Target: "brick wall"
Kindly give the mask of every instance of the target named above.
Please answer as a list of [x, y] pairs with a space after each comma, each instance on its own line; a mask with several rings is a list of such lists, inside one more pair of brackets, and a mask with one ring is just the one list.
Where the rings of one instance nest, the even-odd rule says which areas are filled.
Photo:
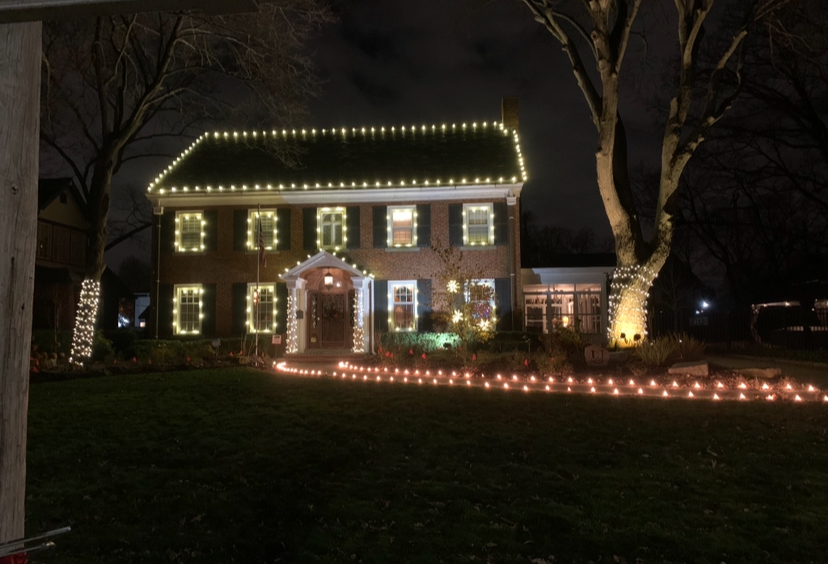
[[[216, 285], [216, 336], [230, 336], [232, 332], [233, 283], [256, 282], [257, 253], [253, 251], [234, 251], [234, 210], [232, 206], [208, 207], [193, 206], [185, 209], [216, 210], [217, 226], [206, 225], [206, 229], [218, 229], [215, 250], [198, 253], [176, 253], [162, 251], [160, 263], [161, 285], [195, 283]], [[360, 248], [343, 250], [362, 268], [366, 268], [377, 280], [399, 280], [433, 278], [440, 268], [439, 259], [430, 248], [406, 249], [373, 249], [373, 207], [380, 204], [360, 204]], [[513, 286], [520, 283], [519, 242], [519, 210], [516, 206], [508, 206], [514, 248], [511, 254], [508, 244], [491, 247], [465, 247], [464, 262], [470, 269], [481, 270], [489, 278], [510, 278], [510, 263], [516, 276], [512, 278]], [[278, 275], [308, 258], [309, 251], [303, 250], [303, 208], [317, 206], [293, 206], [291, 210], [290, 250], [267, 253], [267, 268], [262, 269], [260, 279], [262, 283], [280, 282]], [[431, 244], [449, 244], [448, 208], [451, 203], [475, 203], [475, 201], [431, 202]], [[153, 269], [156, 265], [159, 232], [157, 215], [153, 231]], [[161, 337], [169, 334], [169, 328], [159, 327]], [[413, 205], [419, 202], [393, 202], [393, 205]], [[153, 287], [152, 304], [159, 304]], [[150, 331], [154, 333], [154, 316], [149, 323]], [[175, 213], [176, 209], [165, 208], [165, 213]], [[517, 307], [522, 303], [518, 295]], [[478, 200], [482, 203], [492, 200]]]

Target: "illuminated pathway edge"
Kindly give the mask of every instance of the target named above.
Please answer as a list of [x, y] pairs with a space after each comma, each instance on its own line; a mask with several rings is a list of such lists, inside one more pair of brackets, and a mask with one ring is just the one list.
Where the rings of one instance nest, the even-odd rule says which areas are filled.
[[408, 385], [454, 387], [471, 387], [507, 391], [599, 395], [696, 399], [716, 401], [723, 400], [743, 401], [754, 400], [828, 404], [828, 394], [811, 385], [774, 384], [764, 383], [757, 389], [743, 382], [731, 387], [718, 380], [707, 381], [687, 379], [686, 384], [679, 384], [678, 379], [665, 383], [659, 383], [652, 379], [639, 381], [628, 378], [600, 378], [550, 377], [544, 380], [534, 375], [524, 378], [499, 374], [490, 377], [437, 370], [416, 370], [382, 367], [368, 367], [339, 362], [337, 370], [311, 369], [291, 366], [285, 361], [274, 364], [274, 368], [281, 373], [310, 377], [323, 377], [351, 381]]

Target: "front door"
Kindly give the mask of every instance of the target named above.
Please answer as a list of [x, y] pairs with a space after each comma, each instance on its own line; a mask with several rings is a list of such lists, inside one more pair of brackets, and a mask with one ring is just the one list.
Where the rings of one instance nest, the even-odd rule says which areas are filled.
[[346, 292], [334, 293], [312, 292], [309, 297], [310, 303], [309, 344], [310, 348], [347, 348], [347, 327], [348, 313]]

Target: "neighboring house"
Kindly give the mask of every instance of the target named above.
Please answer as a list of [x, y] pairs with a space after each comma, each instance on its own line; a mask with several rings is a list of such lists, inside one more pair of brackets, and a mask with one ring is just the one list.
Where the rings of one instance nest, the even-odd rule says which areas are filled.
[[87, 230], [89, 225], [84, 212], [84, 201], [73, 181], [69, 178], [39, 179], [38, 188], [38, 210], [37, 239], [33, 312], [33, 329], [73, 329], [75, 308], [83, 279], [87, 248]]
[[[89, 224], [84, 211], [85, 201], [71, 178], [40, 179], [38, 185], [38, 214], [33, 312], [33, 329], [73, 330], [75, 313], [87, 260], [87, 235]], [[99, 317], [97, 327], [103, 329], [113, 329], [117, 327], [119, 299], [132, 295], [113, 271], [107, 268], [102, 275]]]
[[[327, 349], [374, 350], [380, 332], [431, 330], [431, 297], [440, 263], [431, 245], [459, 245], [468, 261], [496, 291], [498, 328], [520, 328], [522, 320], [513, 318], [523, 300], [519, 282], [519, 200], [526, 176], [519, 144], [517, 98], [503, 100], [501, 122], [211, 133], [204, 134], [152, 183], [147, 194], [154, 207], [153, 262], [159, 284], [153, 290], [149, 331], [163, 336], [236, 336], [248, 332], [286, 335], [288, 353]], [[261, 266], [256, 294], [260, 220], [266, 265]]]
[[605, 342], [608, 323], [608, 282], [615, 270], [616, 256], [612, 253], [561, 255], [547, 259], [548, 266], [521, 269], [524, 300], [524, 322], [526, 330], [546, 333], [560, 327], [575, 327], [583, 334], [595, 342]]

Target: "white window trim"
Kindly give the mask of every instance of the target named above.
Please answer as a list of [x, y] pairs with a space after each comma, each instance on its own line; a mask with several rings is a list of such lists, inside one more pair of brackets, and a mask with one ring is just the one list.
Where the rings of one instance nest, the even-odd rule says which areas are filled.
[[[257, 228], [257, 219], [258, 209], [250, 209], [248, 212], [247, 225], [247, 249], [253, 251], [258, 249]], [[260, 214], [264, 217], [273, 217], [273, 232], [272, 245], [264, 247], [268, 252], [277, 250], [278, 240], [278, 215], [276, 209], [262, 209]]]
[[[175, 335], [192, 335], [201, 334], [201, 326], [203, 318], [203, 303], [202, 298], [204, 291], [201, 284], [174, 285], [173, 310], [173, 331]], [[180, 330], [180, 317], [181, 313], [179, 305], [181, 293], [190, 290], [196, 290], [199, 296], [198, 309], [198, 329], [191, 331], [186, 331]]]
[[[405, 248], [417, 246], [417, 212], [416, 205], [404, 205], [400, 206], [387, 206], [387, 247], [392, 248]], [[412, 232], [411, 243], [403, 245], [393, 243], [393, 212], [396, 210], [410, 210], [412, 214]]]
[[[335, 207], [321, 207], [317, 208], [317, 247], [320, 249], [339, 251], [339, 250], [347, 247], [347, 221], [346, 208], [341, 206]], [[321, 218], [324, 213], [341, 213], [342, 235], [342, 245], [322, 245], [322, 223]]]
[[[419, 326], [418, 309], [418, 291], [417, 280], [388, 280], [388, 320], [389, 330], [400, 332], [416, 332]], [[396, 327], [394, 323], [394, 307], [395, 303], [394, 296], [394, 289], [399, 286], [413, 286], [413, 311], [414, 327], [402, 329]]]
[[[204, 215], [202, 210], [189, 210], [185, 211], [175, 211], [175, 236], [174, 240], [175, 252], [181, 253], [188, 252], [203, 252], [205, 249], [205, 242], [204, 244], [206, 222], [204, 219]], [[182, 235], [180, 227], [180, 218], [185, 218], [191, 215], [195, 215], [200, 217], [201, 226], [200, 241], [198, 248], [183, 248], [181, 244], [181, 239]]]
[[[474, 246], [493, 246], [495, 243], [493, 203], [476, 203], [474, 204], [463, 204], [462, 216], [463, 220], [463, 245]], [[488, 227], [488, 243], [475, 243], [469, 241], [468, 231], [467, 212], [476, 209], [487, 209]]]
[[253, 293], [257, 287], [257, 283], [248, 283], [246, 298], [246, 325], [249, 333], [272, 334], [277, 332], [277, 321], [276, 323], [278, 305], [277, 307], [276, 283], [258, 283], [258, 289], [268, 289], [272, 292], [273, 299], [272, 308], [273, 322], [272, 327], [266, 330], [257, 330], [254, 325], [255, 307], [253, 300]]

